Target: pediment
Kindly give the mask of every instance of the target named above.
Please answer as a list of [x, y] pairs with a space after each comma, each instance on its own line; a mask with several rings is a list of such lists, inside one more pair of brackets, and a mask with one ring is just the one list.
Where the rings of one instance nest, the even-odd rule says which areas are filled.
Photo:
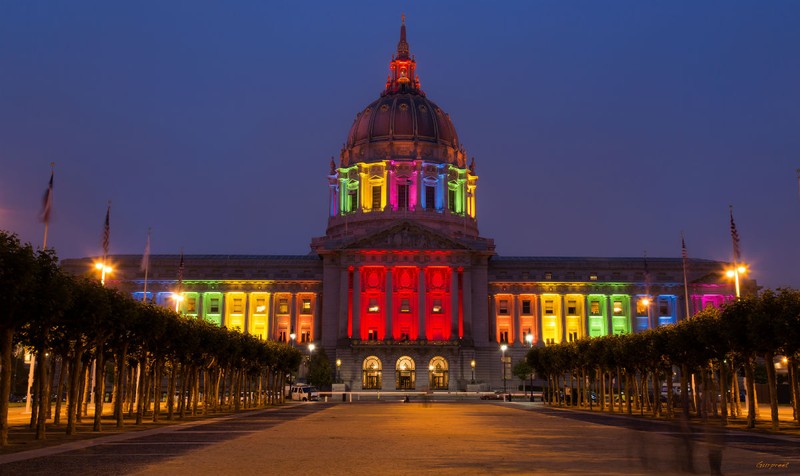
[[471, 250], [472, 248], [458, 241], [426, 227], [409, 222], [401, 222], [368, 235], [360, 237], [345, 245], [340, 249], [368, 249], [391, 250]]

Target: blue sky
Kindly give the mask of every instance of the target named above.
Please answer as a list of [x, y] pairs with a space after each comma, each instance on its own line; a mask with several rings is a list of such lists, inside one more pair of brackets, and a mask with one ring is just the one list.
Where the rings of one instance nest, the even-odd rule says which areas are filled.
[[680, 256], [680, 232], [684, 231], [690, 256], [723, 260], [731, 259], [728, 206], [733, 204], [744, 256], [761, 285], [800, 287], [800, 199], [796, 169], [800, 168], [800, 27], [800, 2], [593, 2], [202, 2], [8, 1], [0, 2], [0, 194], [0, 228], [17, 232], [24, 241], [41, 244], [43, 227], [37, 218], [51, 163], [56, 162], [55, 199], [49, 241], [61, 258], [99, 255], [106, 202], [112, 200], [111, 253], [142, 253], [147, 227], [153, 228], [152, 250], [161, 253], [306, 254], [311, 237], [325, 234], [328, 161], [337, 156], [356, 113], [380, 94], [398, 38], [401, 13], [405, 13], [411, 52], [416, 55], [422, 86], [432, 100], [449, 113], [479, 175], [478, 216], [482, 235], [494, 238], [501, 256]]

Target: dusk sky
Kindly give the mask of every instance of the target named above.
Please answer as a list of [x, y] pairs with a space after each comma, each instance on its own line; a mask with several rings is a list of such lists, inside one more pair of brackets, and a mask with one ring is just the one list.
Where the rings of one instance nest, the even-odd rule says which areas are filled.
[[683, 229], [690, 257], [730, 261], [732, 253], [728, 206], [733, 205], [743, 256], [760, 285], [800, 287], [800, 199], [796, 169], [800, 168], [800, 1], [664, 1], [377, 2], [155, 1], [136, 2], [4, 0], [0, 12], [0, 227], [40, 247], [44, 228], [38, 217], [52, 162], [56, 162], [54, 204], [48, 243], [62, 259], [99, 255], [107, 200], [112, 200], [110, 253], [141, 254], [151, 226], [153, 254], [270, 254], [307, 254], [311, 237], [324, 235], [327, 219], [327, 174], [331, 155], [337, 157], [356, 114], [381, 94], [399, 35], [401, 13], [405, 13], [411, 53], [415, 55], [422, 87], [432, 101], [449, 113], [469, 156], [476, 158], [478, 221], [482, 236], [494, 238], [500, 256], [625, 256], [680, 257], [680, 233]]

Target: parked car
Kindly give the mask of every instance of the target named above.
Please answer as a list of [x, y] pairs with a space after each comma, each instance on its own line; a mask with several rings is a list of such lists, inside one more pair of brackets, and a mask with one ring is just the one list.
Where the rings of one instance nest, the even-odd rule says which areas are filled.
[[304, 384], [297, 384], [291, 386], [290, 390], [290, 394], [291, 400], [298, 401], [315, 401], [319, 400], [319, 393], [316, 387], [311, 386]]
[[481, 401], [482, 400], [503, 400], [504, 396], [503, 392], [497, 391], [496, 391], [492, 393], [485, 393], [480, 396]]

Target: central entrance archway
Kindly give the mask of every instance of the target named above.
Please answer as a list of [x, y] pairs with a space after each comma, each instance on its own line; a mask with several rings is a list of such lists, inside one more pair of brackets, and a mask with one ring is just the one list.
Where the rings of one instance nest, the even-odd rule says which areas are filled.
[[382, 365], [380, 359], [374, 356], [369, 356], [364, 360], [362, 368], [362, 389], [366, 390], [370, 389], [379, 390], [382, 388], [381, 376], [382, 372]]
[[446, 359], [440, 356], [436, 356], [430, 361], [429, 368], [430, 389], [435, 390], [447, 390], [449, 387], [449, 377], [448, 364]]
[[396, 365], [396, 390], [414, 390], [416, 385], [415, 364], [414, 360], [410, 357], [405, 356], [398, 358]]

